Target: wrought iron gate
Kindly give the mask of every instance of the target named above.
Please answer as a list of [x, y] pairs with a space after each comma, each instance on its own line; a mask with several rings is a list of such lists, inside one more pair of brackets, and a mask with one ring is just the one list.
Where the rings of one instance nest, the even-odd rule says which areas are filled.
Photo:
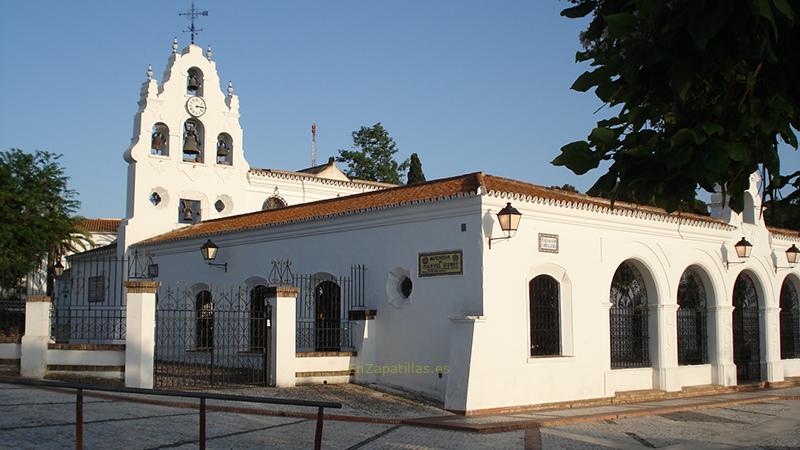
[[156, 387], [199, 387], [254, 384], [270, 385], [271, 309], [266, 300], [266, 286], [225, 288], [221, 289], [199, 284], [191, 287], [177, 286], [166, 286], [159, 290], [157, 298], [156, 317], [155, 382]]
[[758, 297], [754, 282], [747, 274], [741, 273], [734, 284], [733, 302], [734, 306], [733, 319], [734, 362], [737, 368], [737, 382], [754, 381], [759, 381], [761, 377], [760, 370], [760, 335]]

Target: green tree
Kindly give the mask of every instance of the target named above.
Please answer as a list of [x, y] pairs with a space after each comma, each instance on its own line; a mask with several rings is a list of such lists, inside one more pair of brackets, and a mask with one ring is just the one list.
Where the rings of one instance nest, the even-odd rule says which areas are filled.
[[578, 62], [588, 61], [593, 68], [579, 76], [571, 88], [583, 92], [595, 88], [594, 94], [609, 107], [617, 107], [609, 118], [599, 121], [586, 140], [566, 144], [552, 164], [566, 166], [578, 175], [598, 167], [601, 161], [611, 161], [606, 174], [601, 175], [588, 193], [616, 199], [623, 194], [639, 203], [656, 204], [672, 211], [682, 204], [691, 204], [699, 187], [711, 193], [719, 184], [734, 210], [741, 211], [751, 172], [763, 171], [769, 199], [781, 188], [795, 189], [780, 202], [789, 203], [800, 197], [800, 170], [782, 176], [778, 151], [779, 139], [796, 150], [798, 145], [796, 130], [800, 129], [800, 2], [785, 0], [678, 0], [669, 2], [642, 0], [570, 0], [574, 5], [560, 13], [568, 18], [592, 17], [587, 29], [580, 36], [584, 49], [575, 56]]
[[44, 260], [48, 261], [48, 268], [52, 267], [54, 258], [61, 248], [72, 241], [72, 234], [79, 229], [79, 218], [74, 215], [80, 204], [75, 198], [75, 191], [68, 188], [64, 170], [58, 162], [60, 155], [39, 151], [29, 154], [17, 149], [0, 152], [0, 286], [7, 289], [13, 287]]
[[346, 162], [348, 167], [347, 176], [354, 178], [396, 184], [401, 184], [403, 175], [409, 164], [408, 159], [399, 164], [393, 157], [398, 151], [396, 144], [380, 122], [370, 127], [362, 127], [352, 133], [353, 141], [353, 150], [339, 150], [340, 156], [336, 158], [338, 162]]
[[580, 193], [580, 192], [576, 187], [568, 183], [561, 186], [554, 185], [549, 187], [551, 189], [555, 189], [573, 193]]
[[408, 172], [408, 176], [407, 185], [416, 184], [425, 182], [426, 180], [422, 167], [422, 165], [417, 153], [412, 153], [410, 157], [410, 164]]

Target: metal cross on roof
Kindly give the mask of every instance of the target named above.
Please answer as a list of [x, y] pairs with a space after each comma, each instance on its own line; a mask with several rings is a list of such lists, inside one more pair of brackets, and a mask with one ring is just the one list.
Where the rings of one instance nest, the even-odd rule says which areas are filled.
[[179, 16], [185, 16], [190, 22], [189, 27], [183, 32], [189, 32], [191, 37], [191, 44], [194, 44], [195, 40], [195, 35], [199, 32], [204, 30], [195, 27], [195, 19], [201, 16], [208, 16], [208, 11], [200, 11], [196, 9], [195, 5], [194, 0], [192, 0], [190, 9], [183, 13], [179, 13]]

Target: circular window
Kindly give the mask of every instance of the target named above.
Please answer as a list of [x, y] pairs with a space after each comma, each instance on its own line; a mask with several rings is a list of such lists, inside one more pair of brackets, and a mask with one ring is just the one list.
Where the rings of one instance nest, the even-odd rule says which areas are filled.
[[217, 212], [222, 212], [225, 208], [226, 205], [225, 204], [222, 200], [217, 200], [214, 205]]
[[161, 196], [156, 192], [152, 192], [149, 198], [150, 203], [154, 206], [156, 206], [160, 204], [162, 200]]
[[406, 277], [404, 277], [400, 284], [400, 291], [402, 295], [406, 298], [410, 297], [413, 287], [413, 283], [410, 278]]

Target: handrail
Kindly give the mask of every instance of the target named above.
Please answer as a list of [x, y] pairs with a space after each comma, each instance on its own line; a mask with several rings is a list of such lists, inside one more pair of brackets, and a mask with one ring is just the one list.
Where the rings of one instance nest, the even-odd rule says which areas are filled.
[[83, 391], [97, 391], [134, 394], [139, 395], [163, 396], [199, 399], [199, 413], [200, 417], [199, 430], [200, 450], [205, 449], [206, 433], [205, 434], [206, 400], [217, 400], [269, 404], [311, 407], [318, 407], [314, 449], [320, 449], [324, 416], [324, 408], [342, 408], [342, 404], [337, 402], [330, 402], [236, 395], [199, 392], [189, 392], [165, 390], [157, 390], [138, 388], [91, 385], [57, 381], [46, 381], [16, 378], [0, 377], [0, 383], [76, 390], [76, 449], [83, 449]]

